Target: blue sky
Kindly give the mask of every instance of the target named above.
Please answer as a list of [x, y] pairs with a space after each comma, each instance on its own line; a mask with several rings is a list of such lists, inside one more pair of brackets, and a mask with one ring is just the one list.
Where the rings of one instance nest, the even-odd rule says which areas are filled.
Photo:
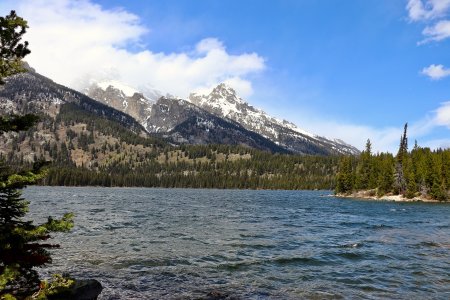
[[[206, 91], [219, 81], [226, 81], [233, 86], [252, 104], [275, 116], [289, 120], [314, 133], [344, 140], [362, 148], [367, 138], [371, 138], [374, 148], [381, 151], [395, 151], [405, 122], [410, 123], [410, 140], [418, 139], [419, 144], [434, 147], [450, 147], [450, 91], [450, 0], [339, 0], [219, 1], [183, 0], [173, 1], [117, 1], [22, 0], [0, 4], [2, 14], [13, 8], [30, 22], [29, 39], [33, 52], [28, 59], [39, 72], [67, 85], [80, 89], [82, 81], [91, 76], [109, 76], [113, 73], [133, 86], [147, 85], [185, 98], [191, 90]], [[69, 50], [66, 57], [59, 51], [50, 57], [61, 67], [57, 68], [45, 57], [50, 45], [68, 36], [71, 40], [63, 43]], [[60, 70], [76, 70], [74, 76]], [[98, 63], [98, 70], [91, 70], [94, 61]], [[110, 57], [110, 61], [103, 61], [99, 56]], [[48, 38], [49, 34], [55, 34], [55, 39]], [[76, 65], [70, 65], [68, 61], [76, 61]], [[55, 33], [54, 26], [60, 29]]]

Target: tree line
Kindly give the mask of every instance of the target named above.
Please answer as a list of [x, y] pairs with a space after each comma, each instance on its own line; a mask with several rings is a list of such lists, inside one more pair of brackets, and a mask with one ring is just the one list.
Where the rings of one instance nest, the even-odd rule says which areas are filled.
[[[129, 164], [123, 164], [119, 162], [93, 170], [79, 167], [61, 166], [51, 168], [49, 174], [41, 183], [49, 185], [84, 186], [129, 186], [179, 188], [209, 188], [232, 189], [284, 189], [288, 190], [311, 189], [332, 189], [335, 184], [335, 177], [337, 161], [335, 157], [281, 155], [259, 152], [250, 158], [239, 158], [235, 160], [226, 160], [219, 162], [212, 159], [208, 160], [206, 155], [198, 158], [202, 160], [170, 162], [166, 161], [160, 162], [155, 159], [149, 160], [137, 165], [133, 161]], [[217, 153], [212, 151], [213, 146], [202, 146], [203, 150], [207, 152], [213, 158]], [[189, 151], [183, 152], [183, 157], [189, 157]], [[194, 154], [200, 149], [197, 145]], [[242, 149], [235, 152], [243, 151]]]
[[335, 192], [339, 194], [350, 194], [355, 191], [368, 190], [373, 194], [380, 197], [387, 194], [402, 195], [406, 198], [410, 199], [416, 197], [429, 198], [442, 201], [449, 201], [450, 179], [450, 149], [440, 149], [432, 150], [428, 148], [421, 147], [415, 142], [413, 149], [408, 152], [407, 124], [405, 124], [403, 133], [400, 140], [399, 150], [395, 156], [389, 153], [381, 153], [373, 154], [371, 148], [372, 146], [370, 140], [367, 141], [365, 149], [359, 157], [343, 156], [339, 162], [339, 170], [336, 177], [336, 185]]

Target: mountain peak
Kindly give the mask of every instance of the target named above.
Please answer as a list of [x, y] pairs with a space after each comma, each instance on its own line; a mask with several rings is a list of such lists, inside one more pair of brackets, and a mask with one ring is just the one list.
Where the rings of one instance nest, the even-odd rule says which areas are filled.
[[346, 144], [336, 141], [332, 141], [325, 138], [319, 137], [300, 128], [293, 123], [285, 120], [280, 120], [269, 115], [263, 111], [252, 106], [239, 97], [234, 89], [222, 82], [208, 95], [191, 94], [189, 98], [190, 102], [219, 117], [232, 120], [242, 125], [246, 129], [257, 133], [285, 148], [296, 153], [314, 154], [345, 153], [358, 153], [358, 150]]
[[226, 93], [230, 95], [236, 95], [236, 92], [232, 87], [225, 83], [219, 83], [212, 91], [212, 93]]
[[229, 85], [225, 83], [221, 83], [215, 87], [210, 94], [209, 97], [216, 98], [222, 98], [232, 102], [235, 101], [239, 102], [243, 102], [243, 100], [242, 99], [238, 97], [236, 90], [234, 89]]

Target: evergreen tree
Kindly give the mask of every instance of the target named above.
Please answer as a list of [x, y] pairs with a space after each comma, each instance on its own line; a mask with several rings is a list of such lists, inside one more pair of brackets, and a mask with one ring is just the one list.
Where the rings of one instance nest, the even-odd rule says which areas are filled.
[[0, 171], [0, 297], [10, 294], [20, 299], [30, 294], [38, 289], [40, 281], [37, 273], [34, 267], [39, 267], [51, 262], [50, 254], [46, 249], [59, 246], [45, 243], [38, 243], [50, 238], [49, 233], [56, 231], [68, 231], [73, 225], [71, 214], [67, 214], [60, 220], [54, 220], [50, 216], [45, 224], [35, 225], [30, 221], [24, 221], [23, 218], [28, 210], [28, 202], [21, 197], [21, 190], [25, 185], [32, 184], [37, 180], [43, 177], [43, 172], [28, 172], [16, 173], [12, 172], [2, 164]]
[[366, 147], [364, 151], [360, 154], [360, 159], [357, 170], [357, 181], [356, 188], [359, 189], [365, 190], [370, 188], [374, 188], [375, 184], [373, 173], [373, 168], [371, 148], [372, 146], [369, 138], [366, 143]]
[[404, 132], [402, 136], [401, 136], [399, 149], [396, 157], [395, 174], [395, 192], [404, 195], [406, 191], [406, 182], [404, 174], [405, 161], [406, 161], [408, 154], [407, 128], [408, 124], [406, 123], [404, 126]]
[[352, 158], [349, 156], [345, 156], [341, 158], [339, 166], [339, 171], [336, 177], [336, 187], [335, 191], [337, 194], [341, 193], [346, 194], [351, 193], [354, 187], [354, 174], [352, 164]]
[[15, 74], [21, 72], [25, 71], [21, 59], [31, 52], [28, 48], [28, 42], [20, 43], [21, 38], [26, 32], [28, 26], [26, 21], [16, 15], [15, 11], [11, 11], [10, 14], [5, 17], [0, 17], [0, 84], [4, 83], [4, 78]]
[[[66, 214], [60, 221], [49, 217], [47, 222], [41, 225], [36, 225], [31, 221], [24, 221], [23, 218], [28, 210], [28, 202], [21, 197], [21, 191], [26, 185], [35, 183], [39, 179], [43, 177], [44, 173], [40, 171], [41, 164], [36, 164], [33, 170], [29, 171], [15, 172], [6, 167], [3, 161], [0, 161], [0, 299], [26, 298], [39, 288], [40, 281], [37, 272], [34, 268], [51, 262], [50, 254], [46, 249], [58, 246], [39, 242], [49, 239], [49, 232], [69, 230], [73, 225], [71, 214]], [[22, 66], [21, 59], [30, 52], [27, 47], [28, 43], [19, 43], [22, 36], [25, 32], [27, 27], [26, 21], [19, 17], [12, 11], [7, 17], [0, 17], [0, 84], [4, 83], [3, 78], [24, 71]], [[0, 121], [0, 134], [6, 131], [17, 131], [27, 129], [37, 121], [37, 117], [30, 115], [2, 117]]]
[[377, 184], [378, 188], [378, 196], [382, 196], [392, 191], [392, 190], [394, 175], [393, 169], [394, 161], [391, 154], [381, 154], [379, 157], [379, 163], [380, 167], [378, 176], [378, 180]]
[[410, 199], [415, 197], [417, 192], [418, 192], [416, 180], [416, 176], [415, 175], [413, 166], [412, 159], [411, 157], [408, 157], [408, 162], [405, 169], [405, 178], [407, 183], [405, 195], [406, 198]]

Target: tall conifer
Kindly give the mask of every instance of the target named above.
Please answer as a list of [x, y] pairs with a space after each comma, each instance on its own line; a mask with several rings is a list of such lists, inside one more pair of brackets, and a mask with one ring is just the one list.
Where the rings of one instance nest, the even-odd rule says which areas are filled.
[[[26, 298], [39, 288], [40, 280], [36, 268], [52, 261], [47, 249], [58, 246], [41, 242], [50, 238], [49, 233], [53, 231], [65, 231], [70, 229], [73, 225], [71, 214], [66, 214], [60, 221], [49, 217], [47, 222], [41, 225], [35, 225], [34, 222], [22, 220], [28, 210], [28, 202], [21, 195], [21, 191], [26, 185], [34, 183], [43, 176], [38, 163], [33, 170], [17, 173], [9, 169], [4, 162], [0, 160], [0, 299]], [[30, 52], [27, 47], [28, 42], [20, 43], [21, 37], [26, 32], [27, 22], [12, 12], [6, 17], [0, 17], [0, 84], [4, 83], [5, 77], [24, 71], [21, 59]], [[0, 116], [0, 134], [7, 131], [18, 131], [27, 129], [37, 121], [37, 117], [30, 115], [24, 116]]]

